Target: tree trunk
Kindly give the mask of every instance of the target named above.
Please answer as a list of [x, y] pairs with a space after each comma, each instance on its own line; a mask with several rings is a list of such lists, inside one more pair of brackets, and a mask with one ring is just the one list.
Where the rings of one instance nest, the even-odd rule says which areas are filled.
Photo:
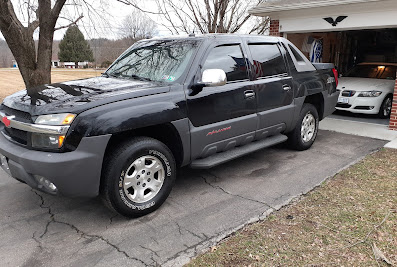
[[[66, 1], [67, 0], [57, 0], [51, 9], [51, 0], [38, 0], [37, 19], [32, 22], [30, 22], [26, 28], [18, 19], [16, 15], [12, 4], [10, 0], [0, 0], [0, 29], [4, 37], [18, 64], [19, 69], [29, 94], [37, 90], [40, 85], [51, 83], [51, 70], [52, 48], [55, 25], [60, 12]], [[33, 38], [34, 31], [39, 27], [39, 38], [37, 52]]]

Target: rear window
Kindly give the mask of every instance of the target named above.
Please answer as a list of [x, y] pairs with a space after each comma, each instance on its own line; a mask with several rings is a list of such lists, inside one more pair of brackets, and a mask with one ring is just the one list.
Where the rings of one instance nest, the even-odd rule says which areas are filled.
[[255, 78], [259, 78], [287, 73], [286, 66], [277, 44], [249, 44], [249, 48], [251, 52], [253, 59], [253, 70]]
[[349, 77], [371, 78], [380, 79], [384, 79], [395, 80], [396, 78], [396, 66], [374, 65], [358, 65], [351, 70], [344, 76]]

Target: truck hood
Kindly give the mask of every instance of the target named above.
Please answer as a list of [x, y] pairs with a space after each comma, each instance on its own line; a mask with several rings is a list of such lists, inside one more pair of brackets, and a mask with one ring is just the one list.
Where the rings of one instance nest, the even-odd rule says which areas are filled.
[[128, 79], [98, 77], [86, 79], [71, 81], [40, 86], [33, 88], [29, 94], [26, 89], [9, 96], [4, 99], [3, 104], [8, 107], [30, 113], [32, 116], [36, 115], [67, 112], [77, 114], [91, 108], [108, 103], [133, 98], [155, 94], [169, 92], [169, 86], [162, 83]]
[[380, 79], [369, 78], [349, 77], [342, 77], [340, 78], [339, 79], [338, 90], [344, 90], [365, 91], [369, 91], [376, 90], [384, 92], [393, 92], [394, 88], [395, 82], [394, 80]]

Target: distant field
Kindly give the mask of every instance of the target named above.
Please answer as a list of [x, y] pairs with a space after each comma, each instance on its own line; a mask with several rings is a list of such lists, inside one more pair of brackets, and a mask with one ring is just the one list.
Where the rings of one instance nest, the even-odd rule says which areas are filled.
[[[0, 69], [0, 102], [7, 96], [20, 90], [25, 89], [25, 84], [24, 86], [23, 80], [20, 74], [18, 69]], [[54, 69], [52, 72], [52, 82], [59, 82], [78, 79], [88, 78], [98, 76], [100, 76], [103, 70], [91, 70], [93, 69], [85, 70], [81, 70]]]

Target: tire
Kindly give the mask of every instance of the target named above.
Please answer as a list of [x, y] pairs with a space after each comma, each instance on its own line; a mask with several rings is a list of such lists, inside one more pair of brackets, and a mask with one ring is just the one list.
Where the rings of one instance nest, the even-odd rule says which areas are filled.
[[176, 166], [174, 158], [168, 147], [156, 139], [144, 137], [137, 137], [129, 141], [121, 144], [111, 151], [105, 158], [106, 161], [103, 169], [101, 185], [101, 195], [106, 205], [111, 209], [126, 217], [139, 217], [150, 213], [157, 209], [162, 205], [169, 195], [175, 182], [176, 176]]
[[382, 118], [386, 118], [390, 117], [392, 106], [392, 97], [391, 95], [387, 95], [383, 101], [378, 114], [378, 117]]
[[317, 110], [312, 104], [305, 103], [302, 108], [299, 117], [299, 119], [293, 131], [288, 134], [288, 142], [291, 148], [301, 151], [306, 150], [310, 148], [314, 142], [317, 136], [319, 123], [319, 118]]

